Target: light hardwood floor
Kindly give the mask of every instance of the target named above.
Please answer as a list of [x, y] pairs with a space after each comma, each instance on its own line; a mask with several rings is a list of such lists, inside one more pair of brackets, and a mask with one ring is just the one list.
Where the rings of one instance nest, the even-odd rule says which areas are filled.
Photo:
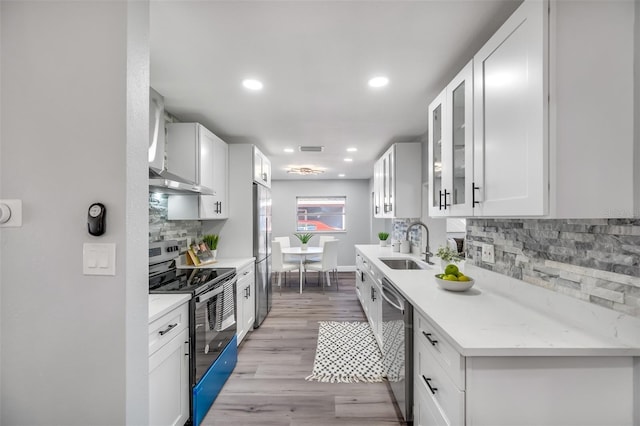
[[288, 279], [290, 287], [283, 287], [281, 293], [274, 287], [273, 308], [261, 326], [248, 335], [240, 346], [238, 364], [203, 421], [205, 426], [232, 425], [290, 426], [325, 425], [402, 425], [397, 416], [397, 407], [393, 404], [386, 383], [356, 383], [352, 384], [311, 382], [304, 379], [312, 372], [318, 333], [318, 321], [366, 321], [355, 294], [355, 274], [351, 272], [339, 273], [340, 281], [339, 292], [332, 285], [323, 293], [316, 283], [316, 274], [309, 273], [307, 286], [300, 296], [296, 273], [290, 273]]

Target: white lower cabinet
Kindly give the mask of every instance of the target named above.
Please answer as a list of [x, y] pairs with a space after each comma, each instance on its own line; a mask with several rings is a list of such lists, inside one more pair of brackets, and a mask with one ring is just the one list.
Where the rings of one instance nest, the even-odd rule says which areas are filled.
[[371, 327], [372, 331], [381, 350], [383, 349], [382, 338], [382, 312], [381, 283], [382, 275], [367, 262], [363, 261], [357, 273], [356, 280], [356, 291], [366, 317]]
[[149, 324], [149, 424], [154, 426], [159, 425], [184, 425], [189, 418], [189, 345], [188, 322], [188, 304], [184, 304]]
[[253, 329], [253, 325], [255, 321], [255, 281], [254, 262], [240, 269], [237, 273], [238, 276], [236, 297], [237, 301], [237, 342], [239, 346], [245, 336]]
[[414, 311], [414, 425], [471, 425], [476, 426], [559, 425], [632, 425], [634, 412], [633, 357], [579, 356], [462, 356], [444, 336], [421, 314]]

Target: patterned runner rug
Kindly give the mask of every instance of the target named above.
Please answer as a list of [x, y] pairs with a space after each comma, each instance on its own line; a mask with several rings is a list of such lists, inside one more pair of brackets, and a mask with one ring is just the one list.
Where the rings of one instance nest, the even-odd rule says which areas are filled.
[[305, 380], [336, 383], [371, 382], [380, 382], [384, 380], [385, 372], [382, 363], [382, 356], [368, 322], [338, 322], [332, 321], [326, 322], [320, 321], [317, 348], [312, 374]]

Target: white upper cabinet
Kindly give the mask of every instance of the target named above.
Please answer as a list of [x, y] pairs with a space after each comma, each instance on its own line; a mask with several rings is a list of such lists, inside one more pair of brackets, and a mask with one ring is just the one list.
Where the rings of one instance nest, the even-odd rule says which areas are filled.
[[270, 188], [271, 186], [271, 165], [270, 161], [258, 148], [254, 146], [253, 149], [254, 150], [253, 155], [254, 177], [254, 181], [263, 185]]
[[429, 106], [429, 183], [429, 216], [469, 216], [473, 214], [473, 204], [474, 200], [473, 183], [473, 66], [471, 61], [461, 71]]
[[547, 165], [548, 161], [547, 116], [547, 78], [544, 69], [547, 34], [544, 17], [546, 13], [545, 3], [541, 1], [525, 1], [474, 57], [475, 147], [474, 180], [478, 188], [479, 203], [476, 207], [475, 216], [540, 216], [548, 213], [548, 180]]
[[[431, 104], [429, 110], [429, 216], [589, 218], [635, 217], [634, 206], [640, 201], [634, 192], [634, 113], [638, 114], [638, 106], [634, 104], [634, 28], [634, 2], [594, 2], [526, 0], [474, 56], [471, 74], [464, 71]], [[464, 81], [465, 113], [452, 104], [462, 100], [462, 81]], [[473, 104], [473, 117], [469, 120], [466, 109]], [[472, 90], [473, 102], [467, 101], [467, 90]], [[467, 150], [471, 145], [474, 151], [471, 161]], [[457, 127], [464, 115], [465, 129]], [[461, 149], [462, 139], [465, 145], [463, 157]]]
[[194, 183], [206, 189], [211, 195], [170, 195], [168, 199], [168, 220], [228, 219], [228, 145], [222, 140], [203, 126], [197, 123], [169, 123], [167, 127], [168, 153], [168, 171], [184, 178], [188, 178]]
[[378, 160], [374, 165], [374, 216], [378, 218], [415, 218], [421, 216], [421, 143], [396, 143], [391, 146]]

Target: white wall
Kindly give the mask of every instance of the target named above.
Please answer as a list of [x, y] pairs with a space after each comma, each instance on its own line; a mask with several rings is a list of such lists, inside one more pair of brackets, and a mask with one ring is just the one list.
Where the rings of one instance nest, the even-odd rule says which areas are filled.
[[[293, 181], [279, 180], [272, 182], [272, 224], [273, 236], [291, 236], [293, 245], [295, 243], [293, 233], [296, 233], [296, 196], [346, 196], [347, 210], [346, 226], [347, 231], [343, 233], [329, 233], [341, 241], [338, 259], [339, 266], [355, 266], [355, 244], [370, 244], [370, 228], [371, 214], [369, 198], [369, 180], [297, 180]], [[311, 240], [310, 245], [317, 245], [319, 239], [315, 237]], [[324, 233], [320, 235], [328, 235]]]
[[[23, 200], [23, 227], [0, 230], [1, 358], [1, 423], [9, 425], [114, 425], [147, 423], [147, 227], [146, 148], [148, 137], [148, 2], [9, 2], [1, 2], [1, 72], [0, 197]], [[83, 276], [82, 272], [82, 244], [88, 242], [115, 243], [117, 247], [116, 276]], [[107, 232], [99, 238], [88, 235], [86, 222], [88, 206], [98, 200], [107, 206]]]
[[[635, 53], [634, 64], [634, 104], [634, 132], [635, 136], [634, 145], [634, 188], [635, 202], [633, 216], [640, 217], [640, 2], [636, 1], [635, 6], [634, 39], [634, 49]], [[640, 423], [640, 409], [638, 415], [639, 418], [637, 422]], [[640, 401], [640, 396], [637, 397]]]

